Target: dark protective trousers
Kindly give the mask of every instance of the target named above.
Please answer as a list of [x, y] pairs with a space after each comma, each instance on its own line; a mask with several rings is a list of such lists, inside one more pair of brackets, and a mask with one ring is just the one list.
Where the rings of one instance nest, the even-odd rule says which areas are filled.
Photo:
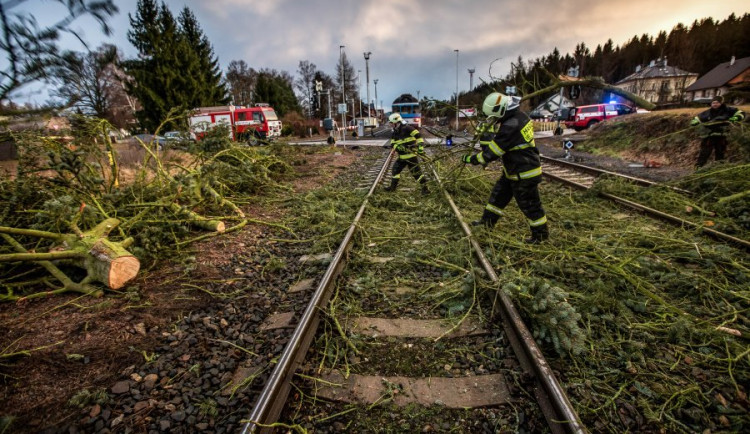
[[[542, 205], [538, 187], [542, 179], [541, 175], [533, 178], [514, 181], [502, 176], [496, 183], [492, 189], [488, 203], [493, 206], [499, 209], [504, 209], [514, 197], [520, 209], [525, 216], [530, 221], [536, 221], [545, 217], [545, 212]], [[500, 215], [485, 208], [482, 219], [492, 227], [499, 220]], [[531, 226], [531, 230], [532, 236], [537, 236], [544, 237], [548, 236], [548, 228], [546, 223], [538, 226]]]
[[394, 163], [392, 169], [392, 183], [391, 188], [395, 188], [398, 183], [400, 178], [400, 174], [405, 168], [409, 168], [410, 171], [415, 180], [424, 186], [427, 182], [426, 177], [424, 177], [417, 157], [413, 157], [406, 159], [397, 159]]
[[725, 136], [710, 136], [703, 139], [700, 146], [700, 150], [696, 166], [700, 167], [704, 166], [708, 161], [711, 155], [712, 151], [715, 153], [715, 160], [719, 161], [724, 159], [727, 146], [727, 140]]

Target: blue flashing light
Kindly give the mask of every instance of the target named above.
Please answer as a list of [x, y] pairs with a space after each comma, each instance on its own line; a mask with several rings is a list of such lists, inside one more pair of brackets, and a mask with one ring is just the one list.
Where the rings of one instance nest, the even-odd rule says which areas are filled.
[[616, 100], [612, 100], [608, 103], [611, 104], [616, 104], [617, 102]]

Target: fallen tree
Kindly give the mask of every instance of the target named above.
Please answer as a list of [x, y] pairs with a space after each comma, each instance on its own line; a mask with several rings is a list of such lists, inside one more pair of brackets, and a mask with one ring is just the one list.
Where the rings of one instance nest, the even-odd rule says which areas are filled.
[[[61, 234], [44, 231], [0, 226], [0, 235], [18, 253], [0, 254], [0, 262], [35, 262], [46, 270], [63, 285], [51, 291], [33, 294], [26, 297], [15, 296], [11, 293], [1, 297], [7, 300], [15, 300], [71, 291], [86, 293], [101, 293], [101, 291], [89, 284], [93, 282], [103, 283], [109, 289], [120, 289], [136, 276], [140, 268], [140, 261], [126, 249], [132, 244], [133, 238], [128, 238], [119, 242], [112, 241], [107, 238], [110, 232], [119, 225], [120, 220], [109, 218], [87, 232], [82, 232], [75, 227], [73, 234]], [[45, 252], [30, 252], [12, 236], [15, 235], [53, 240], [53, 245]], [[56, 262], [72, 265], [86, 270], [87, 276], [77, 284], [55, 264]], [[44, 280], [48, 285], [52, 286], [51, 282]]]

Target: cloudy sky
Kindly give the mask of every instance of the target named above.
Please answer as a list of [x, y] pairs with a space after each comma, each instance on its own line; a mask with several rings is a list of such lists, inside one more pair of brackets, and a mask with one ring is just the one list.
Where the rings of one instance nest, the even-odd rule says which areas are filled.
[[[283, 70], [295, 75], [300, 61], [307, 60], [334, 77], [341, 47], [356, 70], [361, 70], [361, 95], [367, 96], [366, 64], [363, 53], [369, 51], [370, 99], [375, 100], [374, 79], [378, 79], [377, 98], [386, 105], [403, 92], [445, 100], [456, 92], [469, 89], [469, 68], [475, 68], [473, 85], [507, 74], [511, 62], [518, 58], [531, 59], [548, 54], [556, 47], [564, 54], [573, 52], [576, 44], [583, 42], [592, 49], [611, 38], [616, 45], [621, 45], [634, 36], [646, 33], [654, 36], [661, 30], [669, 31], [680, 21], [689, 26], [694, 20], [709, 17], [722, 21], [732, 13], [739, 15], [750, 12], [750, 0], [607, 0], [601, 1], [561, 0], [164, 0], [176, 17], [185, 5], [192, 10], [212, 44], [223, 69], [233, 60], [244, 60], [250, 67]], [[121, 11], [109, 21], [115, 33], [108, 38], [89, 20], [77, 20], [73, 25], [93, 48], [106, 41], [117, 45], [127, 58], [137, 53], [126, 37], [129, 26], [128, 14], [135, 14], [136, 0], [115, 0]], [[63, 14], [62, 8], [50, 1], [28, 0], [19, 7], [32, 12], [40, 24], [48, 24]], [[24, 98], [40, 104], [46, 100], [41, 93], [26, 91]], [[66, 38], [63, 48], [81, 50], [80, 43]]]

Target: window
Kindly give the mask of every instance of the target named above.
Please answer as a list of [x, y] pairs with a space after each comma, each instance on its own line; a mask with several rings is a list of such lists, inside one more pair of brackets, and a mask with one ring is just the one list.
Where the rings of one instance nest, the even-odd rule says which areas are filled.
[[263, 118], [261, 113], [259, 112], [253, 112], [253, 121], [259, 122], [263, 122]]
[[245, 121], [246, 119], [246, 112], [239, 112], [237, 115], [237, 120], [240, 121]]

